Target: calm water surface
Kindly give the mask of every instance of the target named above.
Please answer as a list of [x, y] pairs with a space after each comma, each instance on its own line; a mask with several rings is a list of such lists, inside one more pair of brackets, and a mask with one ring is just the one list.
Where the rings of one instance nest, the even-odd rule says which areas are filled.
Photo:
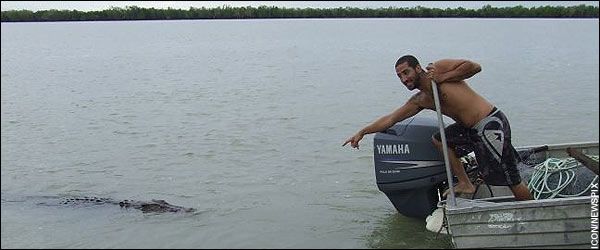
[[[402, 105], [411, 94], [396, 77], [393, 66], [399, 55], [415, 54], [423, 64], [442, 58], [467, 58], [482, 64], [483, 71], [468, 81], [473, 88], [504, 111], [510, 119], [515, 146], [599, 140], [598, 19], [309, 19], [301, 20], [228, 20], [36, 23], [1, 23], [1, 185], [2, 191], [1, 248], [446, 248], [449, 243], [426, 230], [424, 221], [400, 216], [384, 194], [376, 188], [372, 158], [372, 135], [365, 136], [360, 150], [340, 147], [345, 139], [368, 123]], [[163, 199], [175, 205], [197, 208], [196, 214], [149, 214], [107, 206], [78, 208], [39, 206], [35, 197], [46, 196], [81, 195], [140, 200]], [[435, 116], [435, 112], [425, 111], [420, 116]]]

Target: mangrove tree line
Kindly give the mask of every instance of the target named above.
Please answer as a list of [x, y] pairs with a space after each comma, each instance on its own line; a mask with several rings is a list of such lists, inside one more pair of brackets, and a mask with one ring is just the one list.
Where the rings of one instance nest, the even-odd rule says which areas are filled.
[[421, 6], [406, 8], [391, 7], [374, 9], [349, 7], [329, 8], [289, 8], [273, 6], [245, 7], [237, 7], [225, 6], [213, 8], [197, 8], [191, 7], [187, 10], [170, 8], [165, 9], [145, 8], [134, 6], [128, 6], [124, 8], [114, 7], [105, 10], [93, 11], [63, 10], [42, 10], [38, 11], [22, 10], [1, 11], [1, 22], [74, 21], [138, 20], [164, 20], [187, 19], [242, 19], [265, 18], [598, 18], [599, 11], [598, 7], [585, 5], [571, 6], [547, 6], [526, 8], [522, 6], [508, 7], [494, 7], [487, 5], [479, 9], [451, 8], [444, 9], [423, 7]]

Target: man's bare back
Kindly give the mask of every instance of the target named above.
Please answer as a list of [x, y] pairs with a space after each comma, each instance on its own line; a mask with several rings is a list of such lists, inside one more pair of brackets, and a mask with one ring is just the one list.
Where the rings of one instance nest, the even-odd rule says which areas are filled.
[[[465, 81], [461, 81], [457, 82], [447, 82], [438, 86], [438, 88], [440, 95], [440, 101], [442, 109], [442, 113], [467, 127], [472, 127], [479, 121], [488, 115], [493, 108], [493, 105], [470, 88]], [[414, 104], [426, 109], [435, 110], [433, 95], [431, 91], [431, 87], [425, 88], [414, 95], [409, 101], [414, 102]]]

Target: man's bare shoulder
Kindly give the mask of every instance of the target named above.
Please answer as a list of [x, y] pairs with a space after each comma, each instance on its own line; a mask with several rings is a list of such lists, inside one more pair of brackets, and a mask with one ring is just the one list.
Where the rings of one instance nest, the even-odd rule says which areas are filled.
[[410, 97], [406, 104], [408, 105], [412, 105], [416, 106], [421, 109], [431, 109], [434, 105], [433, 101], [433, 97], [422, 91], [419, 91], [419, 92]]
[[460, 64], [466, 62], [466, 60], [462, 59], [453, 59], [445, 58], [447, 59], [442, 59], [434, 62], [433, 64], [438, 72], [446, 72], [450, 70]]
[[445, 65], [461, 63], [467, 61], [466, 59], [454, 58], [444, 58], [446, 59], [441, 59], [434, 62], [435, 67], [436, 66], [441, 65]]
[[424, 103], [426, 96], [422, 91], [420, 91], [411, 96], [407, 102], [408, 103], [422, 107]]

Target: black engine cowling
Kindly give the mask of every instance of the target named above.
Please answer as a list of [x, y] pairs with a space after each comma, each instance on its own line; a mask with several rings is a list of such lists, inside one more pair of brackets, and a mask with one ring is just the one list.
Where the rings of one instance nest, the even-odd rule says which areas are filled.
[[438, 202], [438, 188], [447, 178], [443, 157], [442, 153], [432, 144], [432, 135], [439, 131], [436, 119], [424, 117], [413, 117], [396, 124], [384, 132], [377, 133], [374, 138], [374, 153], [375, 173], [378, 189], [386, 194], [400, 214], [412, 217], [424, 218], [433, 212]]

